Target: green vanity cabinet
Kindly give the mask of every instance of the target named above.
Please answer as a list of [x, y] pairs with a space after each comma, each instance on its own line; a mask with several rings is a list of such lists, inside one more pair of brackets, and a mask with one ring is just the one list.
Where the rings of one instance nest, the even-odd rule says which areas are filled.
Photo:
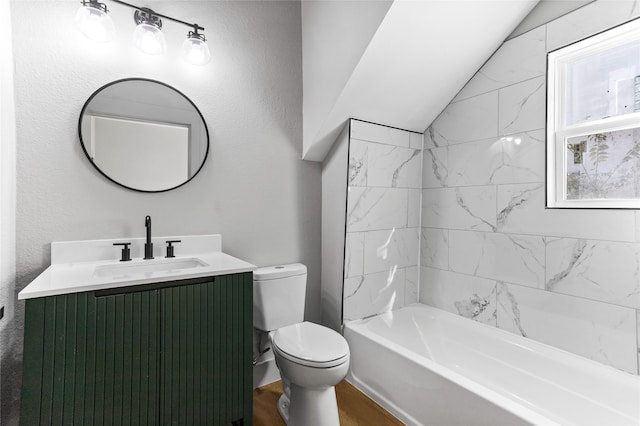
[[252, 274], [248, 272], [222, 276], [27, 299], [26, 304], [21, 425], [38, 425], [199, 425], [252, 424]]

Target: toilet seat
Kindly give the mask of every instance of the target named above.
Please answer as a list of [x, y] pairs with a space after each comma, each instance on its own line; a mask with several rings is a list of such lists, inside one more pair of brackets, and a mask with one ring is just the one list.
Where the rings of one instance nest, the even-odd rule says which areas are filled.
[[272, 341], [274, 350], [285, 359], [298, 364], [318, 368], [330, 368], [347, 362], [349, 358], [349, 347], [343, 336], [331, 329], [307, 321], [281, 328], [274, 333]]

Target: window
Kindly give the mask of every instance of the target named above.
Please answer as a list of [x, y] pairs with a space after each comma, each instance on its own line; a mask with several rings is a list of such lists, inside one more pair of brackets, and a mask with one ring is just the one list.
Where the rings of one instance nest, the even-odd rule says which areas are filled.
[[640, 208], [640, 20], [635, 20], [552, 52], [548, 53], [547, 108], [547, 207], [594, 208]]

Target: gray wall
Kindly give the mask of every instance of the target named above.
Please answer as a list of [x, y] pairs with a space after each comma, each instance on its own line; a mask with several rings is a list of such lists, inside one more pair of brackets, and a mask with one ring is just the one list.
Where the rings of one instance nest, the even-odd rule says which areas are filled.
[[[320, 217], [321, 187], [320, 164], [301, 161], [302, 118], [301, 41], [300, 4], [296, 2], [205, 2], [199, 1], [153, 2], [153, 8], [161, 13], [203, 25], [212, 53], [212, 62], [204, 67], [194, 67], [179, 60], [179, 48], [189, 28], [168, 21], [163, 24], [168, 48], [164, 56], [151, 57], [138, 52], [130, 43], [133, 28], [132, 9], [113, 3], [108, 3], [118, 32], [115, 43], [100, 45], [85, 39], [73, 25], [78, 1], [18, 1], [11, 3], [16, 73], [15, 84], [17, 135], [17, 292], [48, 266], [50, 241], [143, 236], [145, 215], [152, 215], [155, 235], [222, 233], [224, 251], [260, 266], [289, 262], [304, 262], [309, 268], [306, 318], [318, 321], [320, 317]], [[76, 125], [83, 104], [93, 91], [109, 81], [132, 76], [158, 79], [180, 90], [199, 107], [209, 127], [211, 142], [210, 158], [200, 174], [189, 184], [168, 193], [147, 194], [128, 191], [107, 181], [87, 162], [78, 140]], [[11, 327], [16, 338], [10, 350], [16, 355], [11, 365], [2, 365], [3, 375], [19, 375], [23, 313], [19, 312]], [[3, 426], [16, 424], [18, 389], [3, 389]]]
[[425, 133], [423, 176], [420, 301], [560, 348], [634, 374], [638, 373], [638, 338], [640, 332], [640, 212], [629, 210], [597, 210], [545, 209], [545, 80], [547, 52], [640, 15], [640, 4], [636, 1], [597, 1], [506, 42], [460, 92]]
[[[15, 167], [15, 150], [16, 146], [15, 123], [15, 111], [13, 81], [13, 64], [12, 55], [10, 10], [8, 2], [0, 2], [0, 307], [4, 307], [4, 318], [0, 320], [0, 424], [4, 411], [5, 394], [1, 389], [12, 389], [16, 387], [15, 375], [7, 375], [11, 370], [4, 365], [12, 366], [15, 355], [12, 350], [14, 346], [15, 335], [13, 327], [15, 312], [14, 292], [15, 288]], [[9, 397], [6, 404], [10, 405], [11, 397]]]
[[324, 324], [340, 332], [342, 323], [344, 254], [345, 243], [348, 160], [349, 130], [349, 122], [343, 130], [322, 164], [322, 289], [321, 293], [322, 301], [322, 319]]

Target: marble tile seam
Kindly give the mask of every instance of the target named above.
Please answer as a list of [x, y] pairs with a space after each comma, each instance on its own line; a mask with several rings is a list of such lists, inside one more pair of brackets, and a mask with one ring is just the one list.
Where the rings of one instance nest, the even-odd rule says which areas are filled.
[[[472, 188], [497, 186], [509, 186], [523, 184], [523, 185], [536, 184], [541, 184], [545, 182], [538, 180], [524, 180], [519, 182], [509, 183], [480, 183], [476, 185], [472, 185], [468, 184], [462, 185], [450, 184], [439, 186], [435, 186], [423, 187], [422, 190], [452, 189], [457, 188]], [[409, 189], [420, 189], [418, 188], [406, 188]]]
[[419, 229], [422, 227], [418, 226], [411, 226], [406, 225], [402, 226], [396, 226], [380, 228], [363, 229], [359, 229], [350, 231], [351, 230], [347, 229], [346, 234], [353, 234], [364, 233], [377, 232], [390, 231], [402, 229], [402, 230], [411, 229]]
[[[389, 272], [389, 270], [383, 270], [381, 271], [373, 271], [368, 273], [364, 273], [356, 275], [349, 277], [350, 278], [366, 277], [368, 276], [379, 275], [386, 272]], [[418, 262], [417, 264], [411, 265], [401, 266], [397, 266], [396, 270], [405, 270], [410, 268], [421, 267]], [[454, 271], [449, 271], [452, 272], [456, 272]], [[394, 267], [389, 267], [392, 268]]]
[[[447, 106], [465, 101], [494, 92], [498, 92], [505, 89], [527, 82], [531, 80], [538, 79], [541, 77], [546, 77], [546, 70], [544, 73], [535, 75], [519, 81], [507, 84], [503, 86], [492, 89], [481, 93], [477, 93], [470, 96], [458, 99], [452, 100]], [[437, 121], [437, 117], [434, 121], [435, 122]]]
[[[374, 141], [352, 137], [350, 140], [351, 142], [355, 141], [360, 142], [371, 144], [387, 146], [401, 149], [417, 151], [421, 151], [424, 149], [420, 148], [413, 148], [406, 146], [400, 146], [389, 143], [382, 142], [378, 141]], [[415, 133], [421, 135], [424, 133]]]
[[375, 189], [396, 189], [419, 190], [423, 188], [420, 186], [412, 187], [414, 186], [383, 186], [361, 185], [355, 185], [351, 184], [346, 187], [351, 188], [365, 188], [370, 189], [368, 188]]
[[626, 309], [639, 312], [640, 314], [640, 310], [628, 306], [586, 297], [578, 295], [565, 293], [544, 288], [530, 286], [509, 281], [503, 280], [461, 272], [454, 270], [429, 266], [419, 265], [420, 268], [425, 268], [448, 272], [461, 275], [468, 277], [491, 281], [495, 281], [496, 285], [500, 284], [504, 284], [516, 286], [527, 289], [545, 292], [547, 293], [560, 295], [564, 297], [568, 297], [611, 306], [622, 309]]
[[[510, 186], [517, 185], [544, 184], [544, 181], [538, 180], [533, 180], [529, 181], [526, 181], [510, 183], [483, 183], [475, 185], [451, 185], [435, 187], [430, 187], [422, 188], [423, 191], [428, 190], [440, 190], [445, 189], [466, 188], [493, 187]], [[416, 189], [414, 188], [406, 188], [409, 189]]]
[[[570, 237], [540, 233], [508, 232], [510, 231], [494, 231], [473, 229], [459, 228], [445, 227], [425, 226], [421, 226], [422, 229], [444, 230], [449, 231], [458, 231], [479, 233], [500, 234], [516, 237], [520, 236], [525, 237], [536, 237], [557, 239], [580, 240], [621, 244], [634, 244], [632, 245], [640, 244], [640, 241], [616, 240], [609, 239], [589, 238]], [[366, 231], [354, 231], [357, 232], [368, 232]]]
[[[577, 295], [574, 293], [570, 293], [559, 291], [554, 290], [550, 290], [546, 288], [543, 289], [534, 287], [528, 287], [533, 289], [545, 291], [549, 293], [556, 294], [568, 297], [571, 297], [579, 299], [586, 300], [597, 303], [613, 306], [620, 308], [628, 309], [636, 311], [637, 309], [636, 307], [625, 304], [620, 304], [609, 301], [606, 301], [601, 299], [591, 298], [584, 296]], [[508, 282], [508, 284], [513, 285], [518, 285], [520, 284]], [[526, 286], [519, 285], [522, 287], [526, 287]]]
[[497, 137], [500, 138], [512, 136], [519, 134], [528, 133], [543, 130], [538, 127], [537, 128], [533, 128], [521, 130], [514, 132], [499, 133]]
[[[539, 127], [537, 128], [529, 129], [512, 132], [501, 134], [491, 137], [486, 137], [477, 139], [467, 140], [461, 142], [457, 142], [445, 145], [430, 147], [425, 147], [422, 151], [428, 151], [440, 149], [445, 149], [450, 147], [459, 146], [472, 143], [486, 142], [494, 139], [494, 138], [498, 140], [504, 137], [514, 136], [516, 135], [529, 133], [541, 131], [546, 132], [546, 127], [541, 128]], [[498, 103], [498, 109], [499, 107], [499, 101]]]

